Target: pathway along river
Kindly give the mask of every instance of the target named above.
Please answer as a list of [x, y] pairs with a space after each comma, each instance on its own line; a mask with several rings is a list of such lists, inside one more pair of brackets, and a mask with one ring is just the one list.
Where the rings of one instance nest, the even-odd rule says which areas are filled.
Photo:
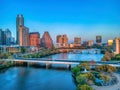
[[[70, 71], [66, 69], [47, 69], [43, 68], [25, 67], [12, 67], [4, 71], [0, 72], [0, 90], [76, 90], [76, 86], [75, 85]], [[73, 60], [81, 58], [84, 60], [100, 60], [100, 57], [101, 59], [103, 55], [101, 54], [57, 54], [46, 58], [50, 58], [52, 57], [54, 59], [69, 59]], [[56, 65], [55, 66], [56, 68]]]

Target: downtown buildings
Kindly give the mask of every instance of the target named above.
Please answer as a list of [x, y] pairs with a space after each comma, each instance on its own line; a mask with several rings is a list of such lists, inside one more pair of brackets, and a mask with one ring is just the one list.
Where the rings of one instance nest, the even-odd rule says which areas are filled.
[[24, 19], [23, 15], [19, 14], [18, 16], [17, 14], [16, 23], [16, 34], [17, 32], [16, 37], [16, 43], [21, 46], [29, 46], [29, 28], [25, 27], [24, 24]]
[[41, 39], [41, 47], [48, 48], [48, 49], [52, 49], [53, 47], [53, 41], [49, 33], [49, 32], [46, 31], [46, 33], [45, 31]]
[[0, 45], [14, 45], [15, 44], [15, 40], [13, 36], [12, 38], [12, 33], [11, 32], [7, 27], [7, 30], [6, 28], [4, 32], [1, 28], [0, 31]]
[[56, 44], [57, 42], [56, 47], [59, 48], [68, 47], [68, 38], [66, 34], [62, 35], [57, 35], [56, 38]]
[[74, 40], [74, 47], [78, 47], [81, 46], [81, 37], [75, 37]]
[[17, 15], [16, 22], [16, 31], [17, 35], [16, 39], [17, 37], [16, 43], [21, 46], [30, 46], [38, 48], [40, 48], [40, 46], [46, 48], [50, 49], [53, 48], [53, 42], [51, 37], [49, 33], [50, 32], [44, 32], [44, 34], [42, 38], [41, 39], [40, 41], [40, 36], [39, 32], [35, 32], [29, 33], [29, 28], [25, 27], [24, 24], [24, 19], [23, 15], [19, 14], [21, 15]]
[[29, 44], [30, 46], [34, 46], [39, 48], [40, 46], [40, 36], [39, 32], [32, 32], [30, 33], [29, 34]]
[[46, 31], [41, 39], [40, 40], [40, 36], [39, 32], [29, 32], [29, 28], [24, 25], [24, 18], [22, 14], [18, 14], [16, 18], [16, 44], [15, 42], [15, 38], [13, 38], [10, 30], [8, 29], [7, 28], [4, 32], [1, 28], [0, 31], [0, 52], [17, 52], [17, 53], [21, 51], [21, 48], [26, 48], [27, 50], [28, 51], [29, 51], [34, 48], [35, 52], [36, 50], [38, 51], [40, 47], [46, 48], [50, 49], [53, 48], [53, 41], [49, 33], [47, 32]]

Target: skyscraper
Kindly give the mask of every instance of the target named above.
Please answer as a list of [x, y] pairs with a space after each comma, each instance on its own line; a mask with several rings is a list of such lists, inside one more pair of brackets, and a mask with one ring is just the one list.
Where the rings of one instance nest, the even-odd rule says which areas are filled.
[[45, 31], [41, 39], [41, 46], [49, 49], [53, 48], [53, 41], [51, 37], [50, 36], [49, 32], [46, 31], [46, 33]]
[[74, 46], [77, 47], [81, 46], [81, 37], [75, 37], [74, 40]]
[[62, 35], [57, 35], [56, 40], [57, 43], [62, 44]]
[[16, 22], [16, 43], [19, 44], [19, 26], [24, 26], [24, 18], [22, 14], [18, 14], [20, 15], [17, 15]]
[[1, 28], [0, 31], [0, 45], [3, 45], [3, 32]]
[[102, 43], [102, 36], [98, 35], [97, 37], [96, 35], [96, 41], [97, 45], [101, 45]]
[[92, 40], [88, 41], [88, 46], [93, 46], [94, 42], [95, 41]]
[[58, 46], [57, 45], [58, 49], [60, 47], [68, 47], [68, 39], [66, 34], [62, 35], [57, 35], [56, 40], [56, 42]]
[[30, 46], [40, 47], [40, 36], [39, 32], [33, 32], [29, 34], [29, 40]]
[[19, 32], [19, 45], [22, 46], [29, 46], [29, 28], [23, 26], [19, 26], [19, 30], [18, 28]]
[[5, 34], [4, 39], [5, 45], [11, 45], [11, 41], [12, 37], [11, 32], [8, 28], [4, 31], [4, 36]]
[[114, 50], [116, 54], [120, 54], [120, 38], [115, 38], [113, 46]]

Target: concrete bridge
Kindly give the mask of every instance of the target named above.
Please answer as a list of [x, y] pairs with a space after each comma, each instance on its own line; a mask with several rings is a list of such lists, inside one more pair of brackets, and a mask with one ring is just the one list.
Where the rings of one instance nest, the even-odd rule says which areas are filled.
[[78, 62], [67, 61], [65, 60], [66, 61], [62, 60], [39, 60], [25, 59], [11, 59], [13, 60], [9, 59], [4, 60], [6, 61], [13, 62], [26, 62], [28, 66], [30, 63], [38, 63], [45, 64], [47, 69], [48, 68], [53, 64], [56, 64], [67, 65], [67, 68], [70, 69], [71, 69], [71, 65], [78, 65], [80, 63]]
[[[47, 69], [48, 68], [53, 64], [57, 64], [66, 65], [68, 66], [66, 67], [70, 69], [72, 64], [73, 65], [77, 65], [81, 63], [82, 62], [84, 61], [78, 60], [64, 60], [66, 59], [62, 60], [64, 59], [58, 60], [44, 59], [36, 59], [30, 58], [32, 59], [6, 59], [3, 61], [14, 62], [23, 62], [27, 63], [28, 66], [30, 63], [38, 63], [45, 64]], [[106, 64], [116, 67], [120, 67], [120, 61], [105, 61], [107, 62], [103, 61], [96, 61], [95, 63], [97, 64], [95, 66]], [[89, 62], [91, 61], [87, 61], [85, 62]]]
[[101, 53], [101, 50], [99, 49], [81, 49], [69, 48], [60, 48], [58, 49], [62, 52], [69, 52], [78, 53], [82, 53], [93, 54], [97, 54]]

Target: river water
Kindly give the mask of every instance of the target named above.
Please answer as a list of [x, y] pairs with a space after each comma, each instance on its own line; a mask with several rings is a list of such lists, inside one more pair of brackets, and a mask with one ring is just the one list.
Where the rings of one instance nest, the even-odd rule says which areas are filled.
[[36, 68], [28, 67], [30, 68], [24, 67], [13, 67], [11, 68], [10, 68], [4, 72], [0, 73], [0, 90], [75, 90], [75, 88], [76, 88], [71, 75], [71, 72], [67, 70], [62, 70], [48, 69]]
[[[0, 90], [76, 90], [76, 86], [75, 85], [70, 71], [66, 69], [48, 69], [42, 68], [26, 67], [12, 67], [2, 72], [0, 72]], [[53, 55], [45, 58], [60, 59], [80, 60], [94, 60], [99, 61], [102, 57], [104, 55], [100, 54], [55, 54], [57, 55]]]
[[70, 60], [75, 61], [73, 60], [86, 61], [92, 61], [90, 60], [100, 61], [103, 56], [103, 54], [80, 54], [66, 53], [62, 53], [60, 54], [52, 55], [45, 58], [49, 59], [58, 60], [56, 59], [65, 60], [63, 59], [68, 60]]

